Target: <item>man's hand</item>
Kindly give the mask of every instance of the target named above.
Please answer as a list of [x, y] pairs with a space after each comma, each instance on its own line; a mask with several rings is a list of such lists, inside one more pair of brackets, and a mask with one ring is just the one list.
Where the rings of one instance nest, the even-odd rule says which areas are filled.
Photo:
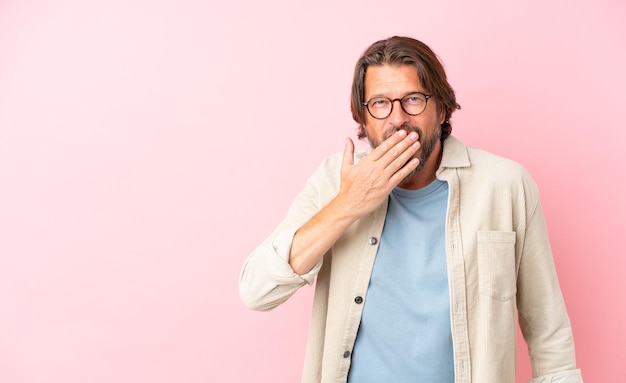
[[336, 198], [337, 206], [342, 206], [349, 212], [354, 213], [357, 219], [369, 213], [382, 203], [392, 190], [418, 166], [419, 162], [418, 158], [412, 158], [420, 146], [418, 134], [414, 132], [408, 133], [404, 130], [399, 130], [373, 150], [369, 155], [356, 165], [354, 163], [354, 142], [348, 138], [345, 146], [341, 171], [341, 183], [340, 190]]
[[417, 133], [413, 132], [408, 135], [406, 131], [400, 130], [387, 139], [358, 164], [354, 165], [354, 142], [347, 138], [342, 162], [340, 191], [334, 199], [301, 227], [295, 234], [292, 243], [289, 262], [294, 271], [301, 275], [307, 273], [313, 268], [353, 222], [371, 212], [382, 203], [392, 190], [396, 186], [412, 171], [418, 166], [419, 160], [412, 157], [420, 146]]

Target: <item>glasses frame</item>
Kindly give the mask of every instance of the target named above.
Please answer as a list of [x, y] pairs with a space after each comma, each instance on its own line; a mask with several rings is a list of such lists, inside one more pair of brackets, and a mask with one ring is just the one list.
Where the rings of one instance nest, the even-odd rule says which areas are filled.
[[[406, 95], [401, 98], [391, 99], [387, 97], [376, 97], [370, 98], [367, 102], [363, 102], [362, 105], [365, 106], [369, 114], [375, 119], [381, 120], [385, 119], [389, 117], [393, 111], [395, 101], [399, 101], [401, 108], [403, 112], [411, 116], [416, 116], [424, 112], [427, 106], [429, 99], [434, 96], [419, 92], [413, 92]], [[423, 110], [418, 113], [414, 114], [407, 112], [403, 104], [402, 100], [408, 97], [415, 95], [415, 94], [419, 94], [425, 97], [425, 102]], [[384, 117], [377, 117], [373, 115], [369, 108], [369, 103], [373, 98], [380, 99], [385, 99], [390, 101], [391, 107], [388, 114]]]

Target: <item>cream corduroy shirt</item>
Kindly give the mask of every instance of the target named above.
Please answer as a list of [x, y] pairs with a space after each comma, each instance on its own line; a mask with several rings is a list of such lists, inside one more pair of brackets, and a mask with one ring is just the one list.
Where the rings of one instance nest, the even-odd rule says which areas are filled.
[[[576, 367], [572, 332], [556, 274], [547, 230], [536, 184], [524, 169], [516, 163], [481, 150], [467, 147], [453, 136], [446, 139], [437, 178], [448, 183], [449, 192], [445, 234], [456, 383], [515, 383], [516, 339], [516, 315], [528, 347], [533, 373], [532, 383], [582, 383], [581, 373]], [[285, 301], [304, 284], [316, 284], [302, 383], [346, 382], [369, 281], [386, 213], [386, 202], [367, 216], [355, 222], [308, 274], [299, 276], [288, 266], [289, 253], [294, 232], [338, 194], [342, 153], [326, 159], [308, 181], [306, 186], [295, 199], [286, 217], [275, 230], [246, 260], [241, 271], [239, 285], [241, 298], [248, 307], [258, 310], [270, 310]], [[356, 162], [368, 153], [355, 154]]]

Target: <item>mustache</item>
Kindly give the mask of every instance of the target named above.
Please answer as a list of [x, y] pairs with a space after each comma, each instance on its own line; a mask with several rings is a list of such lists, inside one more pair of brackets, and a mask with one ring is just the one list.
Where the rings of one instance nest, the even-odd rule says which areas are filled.
[[403, 124], [403, 125], [396, 127], [392, 127], [387, 130], [383, 133], [383, 140], [385, 140], [391, 136], [395, 133], [400, 130], [405, 130], [407, 133], [414, 132], [418, 133], [418, 140], [421, 139], [422, 135], [422, 131], [418, 126], [414, 126], [407, 124]]

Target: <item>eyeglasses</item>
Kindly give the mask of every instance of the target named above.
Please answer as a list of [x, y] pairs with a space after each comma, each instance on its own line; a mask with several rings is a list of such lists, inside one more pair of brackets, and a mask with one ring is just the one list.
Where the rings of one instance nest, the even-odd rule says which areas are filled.
[[424, 111], [427, 105], [428, 99], [432, 97], [432, 95], [427, 95], [420, 92], [415, 92], [398, 99], [390, 99], [386, 97], [375, 97], [366, 102], [363, 102], [371, 116], [376, 119], [385, 119], [391, 114], [395, 101], [400, 101], [401, 108], [406, 113], [412, 116], [418, 115]]

